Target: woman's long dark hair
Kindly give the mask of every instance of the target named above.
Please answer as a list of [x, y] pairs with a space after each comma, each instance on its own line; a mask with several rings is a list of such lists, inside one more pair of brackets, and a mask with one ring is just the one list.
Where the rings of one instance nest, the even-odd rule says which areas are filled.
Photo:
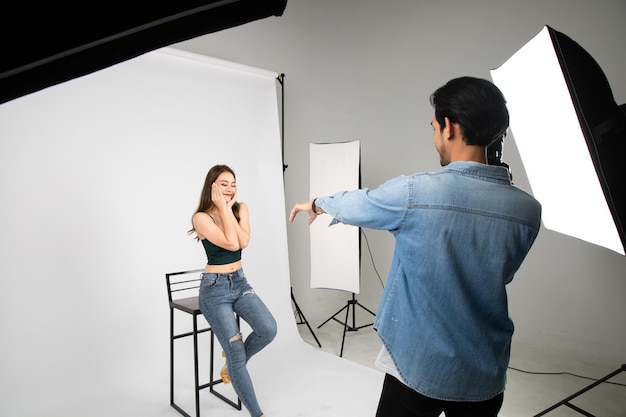
[[[223, 172], [229, 172], [236, 178], [234, 171], [229, 167], [225, 165], [214, 165], [208, 172], [205, 179], [204, 185], [202, 190], [198, 207], [194, 213], [195, 214], [201, 212], [209, 212], [215, 205], [211, 197], [212, 185]], [[240, 221], [239, 212], [239, 203], [235, 202], [232, 207], [233, 212], [238, 222]], [[194, 233], [195, 229], [192, 221], [192, 227], [188, 232], [188, 234]]]

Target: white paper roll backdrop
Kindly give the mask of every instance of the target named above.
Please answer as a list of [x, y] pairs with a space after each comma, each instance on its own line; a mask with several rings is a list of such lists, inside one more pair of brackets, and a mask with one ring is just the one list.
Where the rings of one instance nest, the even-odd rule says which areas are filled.
[[[247, 277], [279, 321], [279, 335], [272, 347], [277, 349], [286, 340], [299, 340], [290, 303], [286, 222], [275, 73], [253, 69], [167, 48], [0, 105], [0, 187], [3, 201], [0, 210], [0, 273], [4, 281], [0, 297], [0, 312], [3, 341], [0, 351], [0, 415], [81, 415], [89, 404], [101, 403], [102, 392], [114, 399], [137, 394], [137, 403], [167, 404], [168, 312], [164, 273], [201, 268], [207, 262], [201, 245], [186, 233], [208, 169], [215, 164], [227, 164], [236, 171], [240, 199], [250, 206], [252, 239], [243, 256]], [[160, 393], [137, 393], [146, 380], [155, 381]], [[46, 386], [32, 402], [32, 380]], [[93, 415], [122, 415], [129, 410], [95, 411]]]
[[[312, 224], [310, 230], [311, 273], [310, 284], [311, 288], [322, 288], [342, 290], [356, 293], [360, 293], [360, 264], [359, 227], [338, 224], [328, 227], [331, 217], [324, 215]], [[309, 144], [310, 156], [310, 196], [314, 197], [332, 194], [338, 191], [353, 190], [359, 188], [360, 166], [360, 141], [336, 143], [313, 143]]]

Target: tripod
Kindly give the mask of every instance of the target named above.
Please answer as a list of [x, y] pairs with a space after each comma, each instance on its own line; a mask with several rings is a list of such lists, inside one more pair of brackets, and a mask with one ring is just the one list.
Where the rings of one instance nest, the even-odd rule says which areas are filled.
[[[344, 326], [342, 340], [340, 355], [338, 356], [342, 357], [346, 333], [348, 331], [358, 331], [358, 330], [366, 327], [373, 326], [374, 323], [370, 323], [365, 325], [356, 326], [356, 306], [360, 307], [375, 317], [376, 314], [362, 305], [357, 301], [354, 293], [352, 293], [352, 299], [348, 300], [345, 306], [328, 319], [318, 326], [318, 329], [331, 320], [334, 320]], [[344, 310], [346, 310], [345, 320], [342, 322], [335, 317], [340, 314]], [[348, 325], [348, 321], [351, 309], [352, 309], [352, 326]]]
[[538, 414], [537, 413], [534, 417], [542, 416], [563, 405], [567, 406], [581, 414], [590, 417], [594, 417], [593, 415], [578, 407], [570, 403], [570, 399], [571, 400], [590, 390], [600, 384], [605, 382], [618, 374], [622, 372], [626, 372], [626, 364], [622, 364], [620, 368], [593, 383], [572, 395], [559, 402]]

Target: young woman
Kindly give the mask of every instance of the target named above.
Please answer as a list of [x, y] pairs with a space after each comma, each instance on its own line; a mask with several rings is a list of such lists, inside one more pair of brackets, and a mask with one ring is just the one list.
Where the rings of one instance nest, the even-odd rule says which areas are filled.
[[[200, 308], [222, 347], [226, 358], [226, 364], [220, 373], [224, 384], [232, 383], [235, 391], [252, 417], [259, 417], [264, 415], [259, 406], [251, 379], [246, 366], [249, 359], [269, 344], [275, 337], [277, 330], [276, 321], [268, 309], [248, 283], [242, 267], [241, 252], [248, 244], [250, 237], [249, 214], [247, 204], [237, 201], [237, 189], [234, 171], [226, 165], [216, 165], [210, 169], [206, 177], [198, 208], [192, 218], [192, 229], [188, 232], [195, 233], [197, 238], [203, 245], [207, 255], [208, 262], [203, 272], [199, 295]], [[235, 314], [248, 323], [253, 331], [244, 340], [236, 321]]]

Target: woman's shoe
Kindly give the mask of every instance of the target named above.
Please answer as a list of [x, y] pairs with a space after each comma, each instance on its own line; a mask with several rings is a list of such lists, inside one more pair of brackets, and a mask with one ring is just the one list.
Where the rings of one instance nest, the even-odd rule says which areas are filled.
[[[230, 384], [230, 379], [227, 367], [227, 365], [224, 365], [220, 372], [220, 376], [224, 384]], [[222, 352], [222, 357], [224, 358], [226, 357], [225, 352]]]

